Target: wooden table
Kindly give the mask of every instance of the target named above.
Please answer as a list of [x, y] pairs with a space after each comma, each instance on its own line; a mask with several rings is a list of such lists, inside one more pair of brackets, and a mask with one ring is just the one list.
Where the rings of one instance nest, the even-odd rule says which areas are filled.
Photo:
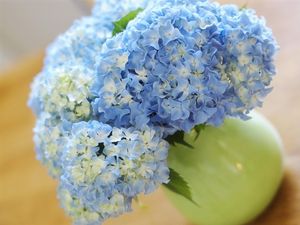
[[[32, 140], [32, 129], [34, 122], [34, 118], [31, 112], [26, 106], [29, 90], [29, 85], [34, 75], [41, 69], [43, 55], [41, 53], [26, 59], [0, 75], [0, 216], [0, 225], [70, 225], [70, 220], [65, 216], [56, 199], [56, 183], [48, 176], [45, 168], [41, 166], [39, 162], [35, 160], [34, 148]], [[281, 47], [277, 62], [279, 72], [274, 82], [274, 91], [267, 99], [262, 112], [269, 118], [278, 129], [281, 134], [285, 144], [285, 150], [286, 174], [281, 188], [274, 202], [270, 207], [253, 225], [300, 225], [300, 116], [300, 24], [300, 1], [296, 0], [249, 0], [249, 6], [257, 9], [258, 13], [267, 17], [268, 25], [272, 27]], [[133, 213], [108, 221], [106, 225], [190, 225], [168, 201], [160, 189], [156, 193], [142, 198], [145, 207], [136, 206]], [[245, 2], [234, 1], [241, 6]]]

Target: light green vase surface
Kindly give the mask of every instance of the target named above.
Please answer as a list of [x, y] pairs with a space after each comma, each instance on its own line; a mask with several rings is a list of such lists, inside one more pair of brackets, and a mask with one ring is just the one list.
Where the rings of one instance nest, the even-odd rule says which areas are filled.
[[171, 146], [169, 154], [169, 167], [174, 169], [186, 180], [190, 187], [194, 201], [197, 202], [198, 206], [181, 196], [166, 190], [167, 195], [177, 208], [195, 225], [239, 225], [247, 223], [257, 217], [269, 204], [276, 193], [281, 182], [283, 170], [282, 149], [282, 144], [279, 135], [273, 127], [264, 117], [257, 113], [251, 113], [252, 120], [244, 121], [237, 119], [227, 119], [222, 127], [206, 127], [197, 139], [195, 130], [185, 135], [185, 140], [194, 146], [194, 150], [181, 145]]

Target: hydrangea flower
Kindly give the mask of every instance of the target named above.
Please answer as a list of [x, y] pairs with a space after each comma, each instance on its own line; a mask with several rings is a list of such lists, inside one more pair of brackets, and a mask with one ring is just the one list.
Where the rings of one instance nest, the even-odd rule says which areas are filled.
[[74, 22], [74, 23], [64, 34], [59, 36], [47, 49], [47, 54], [45, 60], [45, 68], [52, 67], [57, 67], [61, 66], [64, 67], [66, 63], [68, 64], [81, 65], [87, 68], [92, 69], [94, 68], [95, 58], [98, 53], [101, 49], [102, 45], [106, 40], [107, 38], [111, 37], [112, 25], [112, 21], [107, 19], [110, 14], [106, 15], [104, 13], [103, 18], [85, 17]]
[[[99, 123], [98, 121], [90, 121], [88, 122], [81, 122], [73, 124], [69, 137], [61, 158], [62, 162], [61, 191], [66, 192], [71, 196], [71, 199], [67, 197], [61, 197], [62, 204], [68, 213], [80, 224], [93, 224], [111, 217], [116, 216], [131, 210], [131, 203], [133, 198], [140, 193], [152, 193], [160, 184], [168, 182], [169, 171], [167, 164], [168, 143], [162, 139], [160, 135], [152, 129], [148, 128], [142, 131], [131, 129], [124, 129], [114, 128], [106, 124]], [[86, 222], [82, 223], [78, 222], [78, 215], [84, 215]], [[76, 205], [73, 207], [69, 205]]]
[[95, 75], [87, 68], [74, 65], [72, 67], [66, 65], [63, 67], [56, 67], [43, 70], [39, 76], [35, 80], [32, 87], [34, 91], [31, 94], [29, 103], [38, 116], [42, 112], [46, 112], [64, 119], [70, 121], [76, 121], [88, 119], [91, 113], [91, 107], [90, 102], [93, 96], [91, 89], [95, 79]]
[[226, 116], [238, 116], [246, 119], [246, 114], [255, 107], [261, 105], [263, 99], [270, 90], [268, 86], [275, 72], [273, 62], [276, 45], [271, 32], [265, 25], [264, 20], [258, 18], [251, 9], [241, 10], [235, 6], [223, 6], [205, 1], [169, 1], [147, 8], [129, 23], [125, 31], [117, 36], [105, 42], [97, 61], [97, 70], [99, 82], [101, 87], [98, 97], [93, 104], [94, 111], [98, 111], [98, 115], [101, 121], [113, 124], [118, 127], [128, 127], [133, 126], [141, 129], [145, 126], [149, 125], [165, 129], [165, 135], [171, 134], [178, 130], [188, 131], [198, 124], [220, 125]]

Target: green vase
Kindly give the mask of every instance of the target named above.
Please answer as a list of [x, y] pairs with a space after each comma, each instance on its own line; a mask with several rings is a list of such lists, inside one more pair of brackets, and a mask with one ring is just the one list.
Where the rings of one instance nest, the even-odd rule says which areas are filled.
[[279, 136], [275, 129], [264, 117], [257, 113], [251, 113], [252, 119], [245, 121], [237, 119], [227, 119], [222, 127], [207, 127], [203, 130], [198, 138], [195, 131], [185, 134], [184, 139], [195, 148], [191, 149], [182, 145], [171, 146], [169, 154], [169, 166], [179, 173], [189, 184], [193, 199], [197, 205], [177, 194], [166, 190], [167, 195], [173, 203], [189, 221], [196, 225], [239, 225], [247, 223], [255, 218], [269, 205], [277, 191], [282, 179], [283, 169], [282, 144]]

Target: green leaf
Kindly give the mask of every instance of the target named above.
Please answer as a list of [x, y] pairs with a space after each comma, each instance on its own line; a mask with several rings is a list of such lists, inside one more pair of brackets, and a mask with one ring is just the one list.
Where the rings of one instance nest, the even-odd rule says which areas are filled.
[[[168, 136], [165, 140], [169, 142], [169, 144], [175, 146], [176, 144], [180, 144], [192, 149], [195, 147], [184, 140], [184, 131], [178, 131], [172, 135]], [[207, 124], [201, 124], [197, 125], [193, 128], [196, 132], [197, 134], [195, 138], [195, 140], [199, 137], [200, 133], [205, 129], [206, 125]]]
[[113, 21], [114, 27], [114, 28], [112, 32], [113, 37], [114, 36], [119, 33], [125, 30], [127, 26], [128, 23], [135, 18], [138, 14], [139, 13], [144, 10], [141, 8], [139, 8], [135, 10], [130, 12], [119, 20], [114, 22]]
[[195, 140], [198, 139], [199, 136], [201, 132], [205, 129], [206, 125], [207, 124], [198, 124], [200, 125], [196, 125], [194, 128], [194, 130], [195, 130], [197, 134], [195, 138]]
[[170, 168], [170, 182], [167, 184], [163, 184], [166, 188], [173, 192], [182, 196], [189, 200], [198, 206], [198, 204], [192, 199], [192, 195], [189, 187], [188, 184], [179, 173], [177, 173], [174, 169]]
[[171, 146], [172, 145], [175, 146], [177, 144], [181, 144], [189, 148], [194, 148], [193, 145], [190, 144], [184, 140], [184, 131], [178, 131], [172, 135], [171, 135], [166, 138], [166, 142], [167, 140]]

